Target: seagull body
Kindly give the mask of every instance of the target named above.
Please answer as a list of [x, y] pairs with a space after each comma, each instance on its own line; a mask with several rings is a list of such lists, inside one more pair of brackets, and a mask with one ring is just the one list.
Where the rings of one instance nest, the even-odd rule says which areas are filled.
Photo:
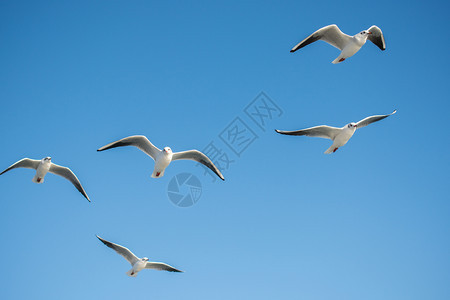
[[154, 170], [151, 176], [153, 178], [163, 177], [165, 169], [168, 167], [171, 162], [173, 158], [173, 153], [169, 147], [166, 147], [156, 155], [155, 160], [155, 165]]
[[46, 157], [41, 160], [36, 160], [25, 158], [15, 163], [8, 168], [2, 172], [0, 174], [1, 175], [13, 169], [18, 168], [24, 168], [35, 169], [36, 173], [32, 180], [34, 182], [40, 184], [44, 182], [45, 175], [49, 172], [61, 176], [70, 181], [85, 198], [90, 201], [89, 197], [84, 190], [80, 182], [76, 176], [69, 168], [60, 166], [55, 164], [51, 162], [51, 157]]
[[145, 259], [145, 258], [141, 259], [140, 259], [137, 261], [132, 265], [132, 269], [130, 270], [126, 273], [128, 276], [135, 277], [137, 276], [137, 273], [144, 269], [146, 265], [146, 261], [142, 260]]
[[380, 28], [374, 25], [367, 30], [362, 31], [354, 36], [350, 36], [342, 32], [337, 25], [333, 24], [324, 27], [318, 30], [305, 39], [294, 47], [290, 52], [294, 52], [318, 40], [322, 40], [335, 47], [341, 50], [341, 54], [331, 63], [336, 64], [341, 62], [357, 53], [366, 42], [368, 39], [378, 46], [381, 50], [385, 50], [386, 48], [383, 34]]
[[164, 263], [158, 262], [149, 262], [149, 259], [147, 257], [139, 258], [132, 253], [128, 248], [122, 246], [108, 241], [101, 238], [97, 235], [97, 238], [103, 243], [110, 248], [114, 250], [119, 254], [125, 258], [133, 267], [125, 274], [132, 277], [136, 277], [139, 272], [144, 269], [149, 269], [162, 270], [172, 272], [184, 272]]
[[155, 178], [159, 178], [163, 176], [166, 169], [173, 160], [193, 160], [201, 163], [210, 169], [224, 181], [224, 178], [220, 171], [205, 154], [197, 150], [192, 150], [173, 153], [170, 147], [165, 147], [161, 150], [153, 145], [145, 136], [131, 136], [111, 143], [100, 148], [96, 151], [102, 151], [116, 147], [127, 146], [134, 146], [141, 150], [149, 156], [155, 161], [155, 166], [151, 177]]
[[339, 133], [334, 137], [333, 144], [323, 153], [328, 154], [337, 151], [338, 148], [344, 146], [349, 140], [353, 135], [355, 132], [357, 127], [354, 122], [349, 124], [341, 128]]
[[32, 182], [38, 183], [39, 184], [44, 182], [44, 178], [45, 176], [49, 171], [52, 163], [51, 162], [51, 158], [45, 158], [40, 161], [38, 166], [36, 170], [36, 173], [32, 180]]
[[293, 131], [286, 131], [276, 130], [277, 133], [288, 135], [304, 136], [318, 137], [331, 139], [334, 143], [323, 153], [328, 154], [336, 152], [339, 148], [345, 145], [353, 135], [357, 128], [361, 128], [366, 126], [370, 124], [381, 120], [387, 117], [396, 113], [395, 109], [391, 114], [385, 115], [376, 115], [368, 117], [356, 123], [353, 122], [348, 124], [341, 128], [338, 128], [325, 125], [317, 126], [301, 130]]

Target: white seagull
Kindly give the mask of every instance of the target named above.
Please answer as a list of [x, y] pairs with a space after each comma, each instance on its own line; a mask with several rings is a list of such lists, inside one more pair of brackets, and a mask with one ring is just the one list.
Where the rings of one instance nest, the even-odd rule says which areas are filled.
[[381, 120], [387, 117], [396, 113], [395, 109], [391, 114], [383, 115], [377, 115], [368, 117], [356, 123], [350, 123], [341, 128], [338, 128], [325, 125], [317, 126], [301, 130], [295, 131], [288, 131], [274, 130], [278, 133], [287, 135], [306, 136], [326, 138], [331, 139], [334, 143], [323, 153], [327, 154], [334, 153], [340, 147], [344, 146], [354, 134], [357, 128], [361, 128], [366, 126], [370, 124]]
[[139, 258], [136, 256], [127, 248], [111, 242], [105, 240], [101, 238], [97, 235], [98, 239], [107, 246], [115, 251], [122, 256], [132, 265], [132, 269], [125, 273], [129, 276], [136, 277], [139, 272], [144, 269], [149, 269], [162, 270], [172, 272], [184, 272], [177, 269], [167, 264], [160, 262], [149, 262], [147, 257]]
[[170, 147], [165, 147], [161, 150], [153, 145], [145, 136], [131, 136], [111, 143], [98, 149], [97, 151], [101, 151], [117, 147], [126, 146], [134, 146], [141, 150], [152, 158], [155, 162], [154, 170], [151, 177], [155, 178], [159, 178], [163, 176], [165, 170], [172, 161], [177, 160], [193, 160], [203, 164], [210, 169], [224, 181], [224, 178], [220, 171], [205, 154], [197, 150], [192, 150], [173, 153]]
[[57, 165], [51, 162], [51, 157], [46, 157], [41, 160], [36, 160], [25, 158], [15, 163], [8, 168], [2, 172], [0, 174], [1, 175], [13, 169], [18, 168], [24, 168], [35, 169], [36, 173], [32, 180], [34, 182], [40, 184], [44, 182], [44, 178], [48, 172], [61, 176], [70, 181], [85, 198], [90, 202], [90, 200], [77, 177], [69, 168]]
[[380, 28], [374, 25], [367, 29], [353, 36], [346, 35], [339, 29], [337, 25], [333, 24], [324, 27], [318, 30], [295, 46], [290, 52], [294, 52], [318, 40], [322, 40], [335, 47], [341, 50], [341, 54], [331, 63], [335, 64], [339, 63], [352, 56], [365, 44], [367, 39], [368, 39], [382, 50], [386, 49], [383, 33]]

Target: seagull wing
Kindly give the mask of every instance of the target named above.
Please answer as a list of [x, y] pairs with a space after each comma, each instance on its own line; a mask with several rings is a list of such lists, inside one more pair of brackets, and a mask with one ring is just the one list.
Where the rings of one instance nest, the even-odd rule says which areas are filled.
[[396, 113], [396, 110], [394, 110], [391, 114], [383, 115], [377, 115], [368, 117], [356, 123], [357, 129], [364, 127], [372, 123], [379, 121], [388, 117]]
[[127, 248], [111, 242], [105, 240], [101, 238], [97, 235], [97, 238], [103, 243], [110, 248], [114, 250], [123, 257], [132, 265], [138, 261], [140, 259], [137, 257]]
[[173, 154], [172, 161], [175, 160], [193, 160], [203, 164], [204, 165], [210, 169], [216, 174], [223, 180], [224, 180], [224, 178], [220, 171], [205, 154], [197, 150], [188, 150], [190, 151], [178, 152]]
[[382, 32], [380, 28], [374, 25], [367, 30], [372, 33], [368, 35], [368, 39], [372, 42], [382, 50], [384, 50], [386, 49], [384, 37]]
[[167, 271], [172, 272], [184, 272], [182, 271], [177, 269], [167, 264], [159, 262], [147, 262], [146, 266], [144, 267], [147, 269], [151, 269]]
[[23, 158], [6, 169], [2, 172], [0, 174], [1, 175], [13, 169], [18, 168], [22, 168], [37, 169], [37, 168], [39, 165], [40, 161], [27, 158]]
[[293, 131], [287, 131], [275, 130], [276, 132], [282, 134], [289, 135], [304, 136], [302, 135], [313, 137], [319, 137], [334, 140], [337, 135], [341, 132], [340, 128], [333, 127], [325, 125], [320, 125], [322, 126], [317, 126], [301, 130]]
[[337, 25], [333, 24], [334, 25], [329, 25], [322, 28], [318, 30], [302, 41], [293, 48], [290, 52], [294, 52], [301, 48], [302, 48], [318, 40], [322, 40], [337, 48], [341, 50], [349, 43], [352, 37], [344, 33], [339, 29]]
[[53, 163], [52, 163], [50, 167], [49, 172], [61, 176], [70, 181], [85, 198], [90, 202], [90, 200], [88, 196], [77, 177], [76, 176], [69, 168], [57, 165]]
[[157, 155], [161, 150], [156, 147], [144, 136], [140, 136], [136, 135], [137, 136], [132, 136], [124, 138], [120, 140], [113, 142], [98, 149], [97, 151], [102, 151], [113, 148], [117, 147], [128, 146], [134, 146], [144, 152], [155, 160]]

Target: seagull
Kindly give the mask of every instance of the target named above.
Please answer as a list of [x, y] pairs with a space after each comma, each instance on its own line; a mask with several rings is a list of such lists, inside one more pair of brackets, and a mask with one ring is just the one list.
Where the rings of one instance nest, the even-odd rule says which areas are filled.
[[335, 64], [339, 63], [352, 56], [365, 44], [368, 39], [382, 50], [386, 49], [383, 33], [380, 28], [374, 25], [368, 29], [364, 30], [353, 36], [346, 35], [339, 29], [337, 25], [333, 24], [324, 27], [318, 30], [295, 46], [290, 52], [294, 52], [318, 40], [322, 40], [335, 47], [341, 50], [341, 54], [331, 63]]
[[61, 176], [70, 181], [85, 198], [90, 202], [90, 200], [77, 177], [69, 168], [57, 165], [51, 162], [51, 157], [46, 157], [41, 160], [37, 160], [26, 158], [24, 158], [15, 163], [2, 172], [0, 174], [1, 175], [13, 169], [18, 168], [27, 168], [36, 170], [36, 175], [32, 178], [32, 182], [40, 184], [44, 182], [44, 178], [48, 172]]
[[136, 147], [151, 157], [155, 162], [154, 170], [151, 176], [153, 178], [159, 178], [163, 176], [165, 170], [172, 161], [177, 160], [193, 160], [203, 164], [210, 169], [224, 181], [224, 178], [220, 171], [205, 154], [197, 150], [192, 150], [173, 153], [170, 147], [165, 147], [161, 150], [153, 145], [145, 136], [139, 136], [137, 135], [124, 138], [120, 140], [113, 142], [98, 149], [97, 151], [102, 151], [116, 147], [127, 146], [134, 146]]
[[288, 131], [274, 130], [278, 133], [287, 135], [306, 136], [326, 138], [331, 139], [334, 143], [323, 153], [328, 154], [336, 152], [338, 148], [344, 146], [354, 134], [357, 128], [361, 128], [366, 126], [372, 123], [379, 121], [388, 117], [396, 113], [395, 109], [391, 114], [383, 115], [376, 115], [368, 117], [356, 123], [353, 122], [348, 124], [341, 128], [338, 128], [325, 125], [317, 126], [301, 130], [295, 131]]
[[139, 272], [144, 269], [149, 269], [162, 270], [172, 272], [185, 272], [172, 267], [173, 266], [160, 262], [149, 262], [147, 257], [139, 258], [132, 253], [128, 248], [122, 246], [108, 241], [103, 239], [97, 235], [98, 239], [107, 246], [115, 251], [122, 256], [132, 265], [132, 269], [125, 273], [129, 276], [136, 277]]

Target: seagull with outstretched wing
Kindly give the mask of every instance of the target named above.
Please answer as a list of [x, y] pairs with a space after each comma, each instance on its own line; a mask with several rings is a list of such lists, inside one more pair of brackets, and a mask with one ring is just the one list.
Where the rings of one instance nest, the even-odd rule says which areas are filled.
[[113, 142], [98, 149], [97, 151], [102, 151], [116, 147], [127, 146], [134, 146], [141, 150], [149, 156], [155, 161], [155, 166], [151, 177], [155, 178], [159, 178], [163, 176], [166, 169], [173, 160], [191, 160], [196, 161], [204, 165], [210, 169], [223, 180], [225, 180], [221, 172], [205, 154], [197, 150], [192, 150], [173, 153], [170, 147], [165, 147], [161, 150], [155, 146], [144, 136], [139, 136], [137, 135], [124, 138], [120, 140]]
[[24, 168], [35, 169], [36, 173], [32, 180], [34, 182], [40, 184], [44, 182], [44, 178], [48, 172], [61, 176], [70, 181], [85, 198], [89, 201], [90, 200], [77, 177], [69, 168], [57, 165], [51, 162], [51, 157], [46, 157], [41, 160], [36, 160], [25, 158], [15, 163], [2, 172], [0, 174], [1, 175], [13, 169], [18, 168]]
[[103, 239], [97, 235], [97, 238], [103, 243], [110, 248], [114, 250], [123, 257], [132, 265], [132, 269], [125, 273], [129, 276], [136, 277], [139, 272], [144, 269], [151, 269], [167, 271], [172, 272], [184, 272], [177, 269], [167, 264], [160, 262], [150, 262], [147, 257], [139, 258], [135, 255], [127, 248], [117, 244], [108, 241]]
[[341, 50], [341, 54], [331, 63], [336, 64], [341, 62], [357, 53], [364, 44], [366, 43], [367, 39], [372, 42], [382, 50], [386, 49], [383, 33], [380, 28], [374, 25], [368, 29], [364, 30], [353, 36], [350, 36], [342, 32], [337, 25], [334, 24], [323, 27], [312, 34], [292, 48], [290, 52], [294, 52], [318, 40], [322, 40], [335, 47]]
[[274, 130], [278, 133], [286, 135], [305, 136], [318, 137], [330, 139], [333, 141], [333, 144], [323, 153], [328, 154], [336, 152], [338, 148], [344, 146], [354, 134], [357, 128], [361, 128], [366, 126], [372, 123], [379, 121], [388, 117], [396, 113], [395, 109], [391, 114], [383, 115], [376, 115], [368, 117], [356, 123], [350, 123], [341, 128], [333, 127], [325, 125], [317, 126], [305, 129], [294, 131], [288, 131]]

